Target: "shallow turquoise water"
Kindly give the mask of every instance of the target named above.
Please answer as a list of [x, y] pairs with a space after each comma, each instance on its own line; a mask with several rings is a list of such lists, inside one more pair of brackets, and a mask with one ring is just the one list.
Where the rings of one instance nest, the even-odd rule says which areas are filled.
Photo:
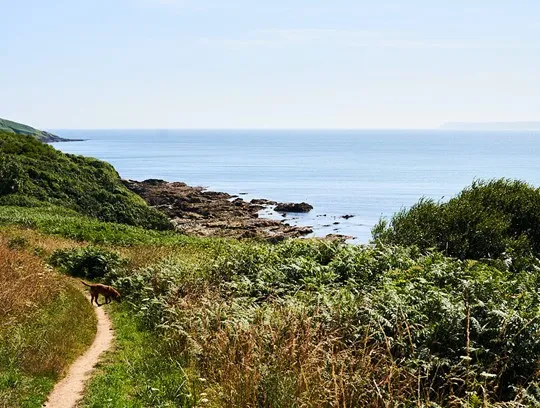
[[[540, 185], [540, 131], [512, 132], [418, 130], [352, 130], [348, 131], [324, 130], [311, 131], [260, 130], [56, 130], [59, 136], [88, 139], [83, 142], [54, 144], [61, 151], [104, 159], [114, 165], [122, 177], [139, 180], [153, 178], [184, 182], [234, 194], [244, 193], [243, 199], [267, 198], [279, 201], [307, 201], [315, 207], [311, 213], [293, 216], [290, 222], [314, 226], [317, 235], [339, 233], [356, 236], [358, 242], [368, 242], [371, 228], [381, 216], [387, 217], [404, 207], [410, 206], [423, 196], [438, 199], [448, 199], [477, 178], [505, 177], [522, 179], [536, 185]], [[347, 221], [340, 217], [346, 214], [355, 215]]]

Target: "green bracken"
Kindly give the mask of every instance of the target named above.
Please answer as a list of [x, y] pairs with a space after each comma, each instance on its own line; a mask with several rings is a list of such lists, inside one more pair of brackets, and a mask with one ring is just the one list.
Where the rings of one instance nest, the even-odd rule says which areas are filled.
[[[177, 362], [197, 370], [210, 381], [206, 393], [213, 396], [216, 406], [372, 406], [388, 401], [419, 405], [447, 406], [460, 401], [472, 405], [532, 402], [537, 388], [540, 348], [540, 295], [536, 289], [540, 283], [538, 274], [510, 272], [481, 262], [452, 260], [438, 253], [423, 255], [417, 250], [383, 246], [361, 247], [314, 242], [291, 241], [279, 245], [230, 243], [210, 262], [192, 263], [178, 251], [178, 256], [138, 270], [109, 275], [110, 282], [119, 287], [146, 328], [159, 334]], [[378, 393], [373, 393], [373, 383], [378, 385]]]

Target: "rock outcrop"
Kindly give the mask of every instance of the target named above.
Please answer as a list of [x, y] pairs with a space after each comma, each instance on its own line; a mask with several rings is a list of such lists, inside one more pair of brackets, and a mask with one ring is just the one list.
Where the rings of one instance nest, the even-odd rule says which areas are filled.
[[309, 204], [304, 202], [300, 203], [278, 203], [274, 209], [274, 210], [278, 212], [293, 213], [306, 213], [312, 210], [313, 208], [314, 207]]
[[177, 230], [188, 235], [232, 237], [237, 238], [258, 238], [278, 241], [286, 238], [301, 237], [313, 232], [310, 227], [301, 227], [289, 225], [282, 221], [259, 218], [258, 212], [275, 203], [268, 200], [254, 200], [247, 202], [226, 193], [207, 191], [201, 187], [193, 187], [181, 182], [167, 182], [162, 180], [150, 179], [142, 182], [130, 180], [124, 180], [124, 184], [132, 191], [139, 195], [151, 206], [163, 212], [171, 219]]

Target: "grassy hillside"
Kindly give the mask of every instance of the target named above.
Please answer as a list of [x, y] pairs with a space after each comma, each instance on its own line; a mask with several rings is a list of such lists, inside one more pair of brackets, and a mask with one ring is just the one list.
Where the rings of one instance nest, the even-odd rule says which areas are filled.
[[39, 130], [32, 127], [5, 119], [0, 118], [0, 132], [13, 133], [23, 135], [31, 136], [45, 143], [56, 142], [68, 141], [68, 140], [55, 135], [48, 132]]
[[155, 229], [167, 229], [171, 227], [166, 216], [148, 207], [142, 199], [124, 187], [115, 169], [107, 163], [94, 159], [64, 154], [30, 136], [18, 135], [0, 131], [0, 205], [34, 206], [53, 205], [70, 209], [100, 220], [121, 223]]

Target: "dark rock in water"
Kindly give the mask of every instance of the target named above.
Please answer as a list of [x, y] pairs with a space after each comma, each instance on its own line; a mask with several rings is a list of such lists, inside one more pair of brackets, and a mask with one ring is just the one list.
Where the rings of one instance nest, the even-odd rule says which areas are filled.
[[245, 192], [241, 192], [237, 194], [241, 195], [246, 195], [249, 193]]
[[340, 218], [346, 219], [346, 220], [354, 217], [354, 215], [348, 215], [350, 214], [346, 215], [345, 215]]
[[274, 210], [278, 212], [287, 212], [306, 213], [312, 210], [313, 208], [314, 207], [309, 204], [304, 202], [300, 203], [278, 203]]
[[278, 203], [275, 201], [264, 199], [253, 199], [249, 202], [252, 204], [263, 205], [275, 205]]
[[333, 225], [337, 225], [341, 223], [340, 222], [334, 222]]
[[287, 217], [287, 214], [286, 213], [282, 213], [281, 216], [283, 217]]
[[329, 227], [332, 225], [328, 224], [324, 224], [326, 225], [323, 225], [323, 227]]

